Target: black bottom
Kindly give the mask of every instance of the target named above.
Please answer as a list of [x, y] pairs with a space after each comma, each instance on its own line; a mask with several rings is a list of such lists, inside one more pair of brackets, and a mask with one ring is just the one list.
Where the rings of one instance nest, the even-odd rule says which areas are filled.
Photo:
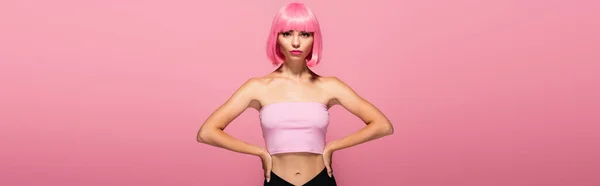
[[[327, 169], [325, 169], [322, 171], [312, 179], [305, 184], [301, 185], [304, 186], [337, 186], [334, 176], [330, 177], [329, 177], [327, 173]], [[267, 183], [266, 178], [264, 181], [264, 186], [295, 186], [278, 176], [272, 172], [270, 173], [271, 177], [269, 182]]]

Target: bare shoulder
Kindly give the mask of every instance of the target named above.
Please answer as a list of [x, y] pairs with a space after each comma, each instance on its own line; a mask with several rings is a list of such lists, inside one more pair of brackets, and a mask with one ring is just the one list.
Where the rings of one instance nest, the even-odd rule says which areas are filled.
[[345, 82], [339, 78], [334, 76], [325, 76], [321, 77], [321, 85], [322, 89], [326, 90], [329, 96], [331, 101], [330, 100], [329, 105], [333, 106], [334, 105], [341, 104], [341, 101], [345, 100], [349, 98], [360, 98], [360, 96]]
[[236, 92], [237, 93], [243, 93], [248, 96], [252, 97], [256, 97], [255, 96], [257, 92], [256, 91], [260, 90], [263, 80], [262, 82], [261, 78], [254, 77], [247, 79], [238, 89]]
[[269, 87], [268, 86], [272, 84], [272, 82], [276, 81], [276, 77], [275, 77], [267, 75], [266, 76], [256, 77], [249, 78], [247, 82], [246, 83], [256, 92], [257, 90], [259, 94], [264, 93], [265, 89]]
[[339, 78], [334, 76], [324, 76], [326, 77], [321, 77], [322, 79], [322, 87], [324, 88], [334, 96], [341, 94], [354, 93], [354, 90], [345, 82]]
[[244, 96], [249, 102], [248, 108], [249, 107], [254, 108], [258, 110], [261, 106], [260, 101], [260, 95], [263, 95], [265, 90], [266, 85], [267, 85], [270, 80], [270, 78], [266, 77], [251, 77], [246, 80], [238, 89], [235, 94], [238, 94]]
[[333, 84], [334, 86], [339, 85], [343, 85], [346, 83], [342, 81], [342, 80], [335, 76], [322, 76], [321, 78], [323, 83], [327, 86], [331, 86]]
[[259, 94], [260, 95], [261, 95], [265, 93], [267, 88], [275, 82], [277, 81], [277, 78], [273, 76], [269, 75], [264, 75], [266, 76], [255, 77], [249, 78], [245, 84], [246, 85], [254, 92]]

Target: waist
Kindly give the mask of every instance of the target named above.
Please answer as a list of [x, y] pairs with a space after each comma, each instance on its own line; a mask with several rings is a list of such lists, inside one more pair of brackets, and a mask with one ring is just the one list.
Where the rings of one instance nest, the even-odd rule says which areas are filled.
[[265, 132], [264, 138], [266, 146], [270, 153], [273, 154], [283, 153], [302, 152], [321, 153], [326, 143], [325, 136], [321, 133], [309, 131], [302, 132], [294, 131], [280, 131], [278, 132]]
[[316, 174], [320, 172], [325, 168], [322, 155], [313, 153], [301, 152], [296, 152], [292, 153], [284, 153], [276, 154], [272, 155], [272, 171], [275, 173], [287, 175], [292, 175], [298, 173], [297, 172], [310, 174], [314, 173]]

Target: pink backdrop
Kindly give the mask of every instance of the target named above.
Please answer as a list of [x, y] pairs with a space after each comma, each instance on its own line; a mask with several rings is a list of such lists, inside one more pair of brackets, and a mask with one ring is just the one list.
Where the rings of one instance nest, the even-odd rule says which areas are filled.
[[[324, 36], [324, 56], [322, 64], [314, 69], [320, 74], [338, 76], [388, 115], [395, 127], [395, 135], [337, 152], [333, 163], [339, 185], [346, 186], [533, 186], [591, 186], [600, 184], [599, 96], [600, 29], [598, 3], [591, 1], [477, 1], [473, 0], [377, 1], [323, 1], [311, 0], [306, 2], [320, 18]], [[131, 185], [159, 186], [184, 185], [261, 185], [263, 178], [259, 159], [200, 144], [195, 141], [196, 132], [206, 117], [249, 77], [262, 75], [273, 70], [265, 58], [265, 41], [272, 17], [287, 1], [165, 1], [149, 0], [66, 1], [1, 0], [0, 6], [0, 185], [13, 186], [56, 185], [70, 186]], [[256, 111], [248, 110], [225, 131], [250, 143], [263, 145]], [[337, 139], [363, 127], [362, 122], [339, 107], [334, 106], [328, 139]]]

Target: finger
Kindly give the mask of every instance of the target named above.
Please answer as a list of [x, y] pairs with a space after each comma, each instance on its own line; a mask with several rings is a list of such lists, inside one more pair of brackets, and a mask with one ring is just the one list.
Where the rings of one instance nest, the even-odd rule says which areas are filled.
[[265, 176], [268, 183], [270, 180], [271, 170], [272, 169], [268, 168], [265, 174]]
[[327, 172], [329, 177], [332, 177], [332, 170], [330, 166], [326, 166]]

